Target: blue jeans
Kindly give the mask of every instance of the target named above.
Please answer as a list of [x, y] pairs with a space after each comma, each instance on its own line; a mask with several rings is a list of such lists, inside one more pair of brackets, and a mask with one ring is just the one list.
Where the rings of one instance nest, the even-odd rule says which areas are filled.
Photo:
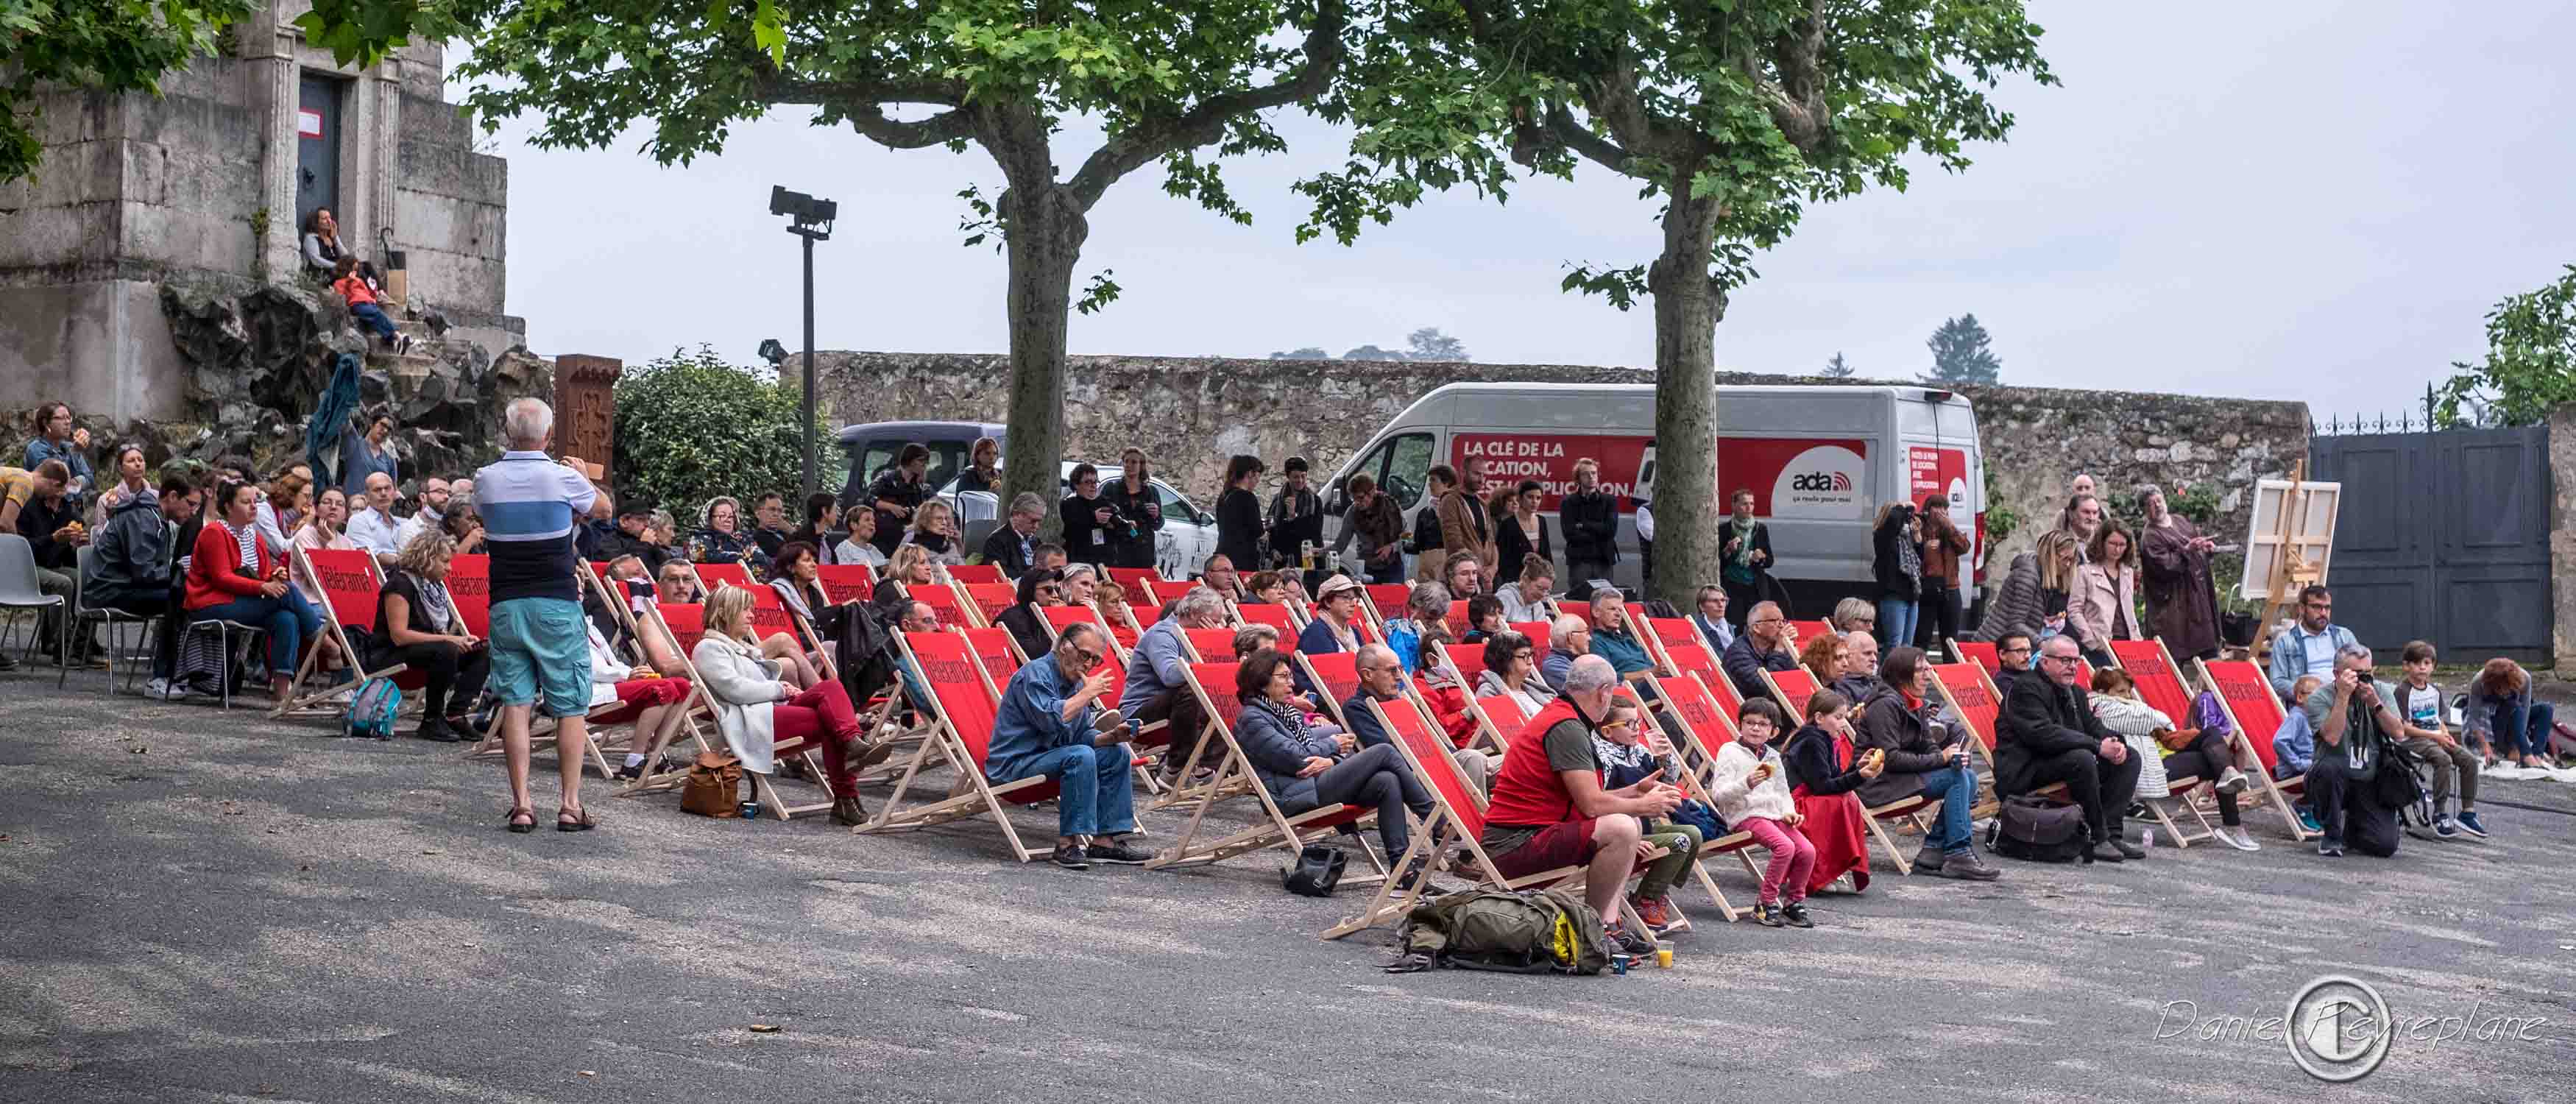
[[381, 338], [389, 340], [397, 334], [397, 327], [384, 313], [378, 305], [373, 303], [361, 303], [350, 306], [351, 314], [366, 328], [372, 330]]
[[190, 622], [220, 620], [263, 628], [269, 634], [269, 669], [275, 677], [292, 677], [299, 660], [303, 638], [321, 630], [320, 616], [298, 591], [290, 587], [281, 598], [251, 596], [189, 612]]
[[1977, 790], [1976, 777], [1971, 768], [1943, 768], [1919, 776], [1924, 796], [1940, 799], [1940, 810], [1927, 838], [1947, 853], [1968, 849], [1973, 826], [1972, 809]]
[[2527, 755], [2549, 757], [2551, 737], [2555, 722], [2553, 704], [2546, 702], [2515, 699], [2494, 703], [2491, 727], [2494, 749], [2497, 754], [2509, 757]]
[[1916, 599], [1882, 597], [1877, 604], [1877, 636], [1882, 648], [1910, 647], [1914, 645], [1920, 607]]
[[1086, 743], [1059, 747], [1005, 767], [1008, 773], [988, 773], [989, 781], [1001, 783], [1034, 776], [1051, 776], [1059, 779], [1059, 836], [1117, 835], [1135, 831], [1132, 804], [1132, 751], [1127, 744], [1098, 749]]

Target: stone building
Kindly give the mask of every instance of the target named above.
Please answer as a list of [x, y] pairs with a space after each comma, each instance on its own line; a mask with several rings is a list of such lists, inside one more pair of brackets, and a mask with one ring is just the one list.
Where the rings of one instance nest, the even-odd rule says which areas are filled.
[[[523, 341], [524, 322], [505, 313], [504, 235], [506, 163], [475, 151], [468, 122], [443, 99], [443, 58], [436, 44], [410, 46], [363, 70], [336, 66], [328, 51], [307, 43], [291, 21], [308, 8], [301, 0], [275, 0], [268, 11], [234, 28], [229, 49], [163, 81], [163, 96], [57, 90], [40, 98], [43, 160], [33, 178], [0, 186], [0, 411], [58, 398], [107, 423], [215, 421], [227, 397], [209, 376], [226, 373], [183, 350], [165, 289], [185, 289], [191, 302], [301, 284], [300, 227], [315, 208], [331, 207], [340, 221], [342, 245], [383, 267], [400, 253], [413, 313], [435, 312], [447, 322], [451, 360], [471, 346], [485, 365]], [[336, 296], [298, 295], [336, 313]]]

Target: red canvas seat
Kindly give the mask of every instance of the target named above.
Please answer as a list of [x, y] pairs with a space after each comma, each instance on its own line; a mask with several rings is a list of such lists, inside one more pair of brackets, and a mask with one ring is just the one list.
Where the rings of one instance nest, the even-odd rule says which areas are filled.
[[1820, 688], [1811, 672], [1801, 668], [1796, 670], [1779, 672], [1763, 670], [1761, 675], [1772, 697], [1787, 709], [1793, 726], [1805, 722], [1808, 702]]
[[[1056, 779], [1040, 776], [996, 784], [983, 775], [998, 709], [999, 687], [987, 678], [985, 666], [971, 650], [963, 632], [942, 631], [896, 633], [899, 648], [921, 674], [932, 703], [931, 734], [909, 757], [892, 793], [874, 818], [854, 831], [871, 832], [924, 828], [982, 814], [990, 816], [1018, 861], [1025, 862], [1050, 853], [1047, 847], [1032, 848], [1023, 843], [1005, 808], [1053, 799], [1061, 789]], [[960, 776], [955, 795], [911, 804], [906, 803], [933, 751]]]
[[[1146, 596], [1142, 604], [1153, 606], [1175, 603], [1200, 584], [1190, 581], [1175, 581], [1156, 578], [1149, 581], [1143, 592]], [[1135, 591], [1131, 590], [1131, 603], [1136, 602]]]
[[1205, 629], [1182, 629], [1185, 641], [1197, 660], [1211, 662], [1232, 660], [1235, 629], [1222, 627]]
[[871, 596], [875, 583], [875, 574], [871, 568], [862, 564], [819, 565], [817, 583], [824, 591], [828, 600], [836, 604], [851, 601], [866, 602]]
[[1408, 584], [1370, 584], [1363, 587], [1364, 599], [1363, 608], [1369, 610], [1374, 620], [1381, 624], [1408, 616], [1407, 605], [1411, 589]]
[[[2170, 718], [2177, 729], [2192, 728], [2193, 695], [2180, 679], [2180, 672], [2159, 640], [2135, 641], [2109, 640], [2108, 651], [2135, 683], [2140, 700]], [[2189, 795], [2203, 785], [2214, 785], [2216, 778], [2170, 777], [2166, 780], [2171, 795], [2164, 799], [2141, 798], [2155, 819], [2170, 833], [2177, 849], [2211, 837], [2215, 829]], [[2175, 820], [2170, 806], [2178, 804], [2198, 822], [2197, 831]], [[2231, 758], [2243, 759], [2244, 753], [2230, 736]]]
[[[1296, 623], [1292, 615], [1285, 606], [1261, 603], [1237, 605], [1235, 609], [1238, 620], [1247, 625], [1266, 625], [1278, 631], [1283, 639], [1293, 644], [1300, 634], [1302, 627]], [[1226, 655], [1231, 655], [1230, 647]]]
[[998, 565], [984, 564], [960, 564], [948, 566], [946, 570], [952, 581], [967, 585], [1011, 585]]
[[1130, 597], [1131, 603], [1139, 601], [1139, 595], [1150, 593], [1149, 587], [1159, 579], [1159, 572], [1153, 568], [1110, 567], [1105, 569], [1109, 579], [1120, 584]]
[[1973, 662], [1984, 669], [1989, 677], [2000, 675], [2001, 665], [1995, 642], [1965, 641], [1955, 639], [1949, 642], [1954, 658], [1961, 662]]
[[2239, 755], [2252, 757], [2253, 765], [2244, 769], [2257, 776], [2275, 810], [2279, 813], [2294, 839], [2302, 842], [2322, 834], [2306, 830], [2294, 812], [2297, 797], [2304, 793], [2304, 777], [2277, 778], [2278, 760], [2274, 742], [2287, 718], [2285, 708], [2261, 668], [2251, 661], [2239, 660], [2212, 662], [2196, 660], [2203, 683], [2211, 688], [2240, 736]]
[[468, 632], [488, 640], [491, 634], [489, 589], [490, 577], [489, 556], [480, 554], [459, 554], [452, 557], [446, 585], [455, 610], [464, 621]]
[[719, 586], [731, 586], [748, 590], [758, 589], [748, 569], [740, 563], [714, 563], [694, 564], [690, 565], [697, 574], [704, 590], [710, 594]]
[[964, 593], [978, 615], [975, 626], [996, 626], [1000, 615], [1017, 603], [1016, 589], [1012, 584], [997, 582], [960, 582], [957, 587]]

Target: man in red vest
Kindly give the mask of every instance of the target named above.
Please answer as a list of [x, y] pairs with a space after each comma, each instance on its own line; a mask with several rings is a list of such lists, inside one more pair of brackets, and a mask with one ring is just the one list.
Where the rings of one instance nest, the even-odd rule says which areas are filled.
[[[1571, 865], [1588, 865], [1587, 899], [1607, 922], [1613, 919], [1627, 881], [1645, 851], [1641, 820], [1667, 818], [1683, 801], [1682, 791], [1654, 775], [1621, 789], [1605, 790], [1593, 741], [1598, 725], [1608, 714], [1618, 675], [1607, 660], [1589, 655], [1577, 658], [1564, 679], [1560, 697], [1530, 720], [1524, 732], [1541, 734], [1541, 752], [1506, 756], [1494, 785], [1481, 844], [1504, 878], [1511, 879]], [[1612, 939], [1628, 954], [1652, 953], [1652, 938], [1614, 925]]]

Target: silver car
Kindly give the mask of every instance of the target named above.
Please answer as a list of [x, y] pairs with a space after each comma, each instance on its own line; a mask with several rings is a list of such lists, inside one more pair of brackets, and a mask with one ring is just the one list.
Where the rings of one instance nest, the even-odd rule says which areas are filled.
[[[1161, 577], [1175, 582], [1193, 577], [1218, 546], [1215, 515], [1203, 511], [1158, 477], [1149, 481], [1165, 522], [1156, 535], [1156, 566]], [[1001, 523], [1001, 505], [997, 495], [984, 491], [959, 491], [953, 478], [936, 492], [939, 500], [949, 503], [956, 516], [967, 550], [980, 549], [985, 538]], [[1106, 496], [1122, 488], [1122, 469], [1114, 465], [1094, 465], [1101, 480], [1101, 493]], [[1062, 498], [1071, 494], [1071, 475], [1077, 463], [1067, 461], [1060, 466], [1058, 497], [1047, 504], [1050, 512], [1058, 509]]]

